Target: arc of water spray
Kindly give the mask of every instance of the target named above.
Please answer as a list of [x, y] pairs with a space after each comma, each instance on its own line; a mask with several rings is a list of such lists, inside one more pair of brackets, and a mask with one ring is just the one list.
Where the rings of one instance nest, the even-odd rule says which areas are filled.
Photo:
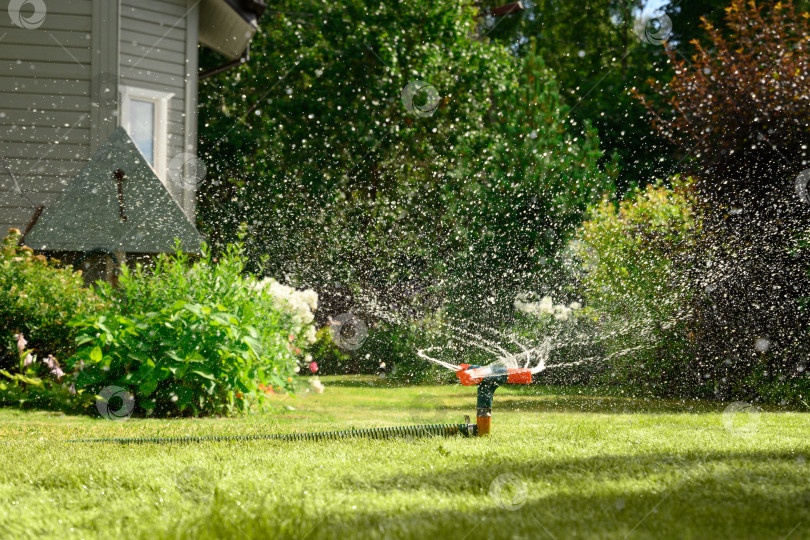
[[[583, 358], [577, 361], [554, 364], [546, 364], [551, 350], [571, 345], [580, 340], [563, 339], [546, 337], [540, 345], [533, 347], [527, 347], [516, 339], [513, 334], [508, 334], [476, 322], [470, 320], [467, 324], [481, 329], [482, 335], [457, 324], [446, 321], [437, 321], [439, 325], [467, 338], [468, 344], [488, 353], [495, 357], [494, 362], [502, 362], [509, 367], [518, 367], [519, 358], [525, 356], [522, 367], [530, 369], [533, 375], [547, 369], [576, 366], [596, 360], [608, 360], [635, 351], [651, 347], [655, 344], [644, 344], [617, 351], [603, 358], [598, 356]], [[449, 350], [450, 346], [432, 346], [417, 351], [418, 356], [451, 371], [457, 371], [461, 366], [434, 357], [431, 352]], [[367, 298], [368, 311], [388, 322], [401, 323], [395, 315], [384, 309], [373, 299]], [[594, 341], [601, 341], [633, 329], [634, 325], [627, 324], [596, 337]], [[489, 334], [507, 340], [522, 350], [518, 352], [511, 352], [483, 334]]]

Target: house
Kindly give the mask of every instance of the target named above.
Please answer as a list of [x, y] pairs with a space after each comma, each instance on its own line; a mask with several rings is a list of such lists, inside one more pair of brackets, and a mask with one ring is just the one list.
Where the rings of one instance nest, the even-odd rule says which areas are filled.
[[[105, 261], [106, 267], [127, 257], [171, 251], [177, 238], [188, 252], [199, 252], [201, 239], [194, 226], [195, 194], [205, 163], [197, 158], [197, 87], [199, 78], [246, 62], [249, 43], [258, 28], [257, 21], [266, 7], [261, 0], [8, 0], [7, 14], [0, 9], [0, 232], [12, 227], [25, 231], [26, 245], [70, 262]], [[220, 68], [199, 74], [198, 47], [209, 47], [228, 59]]]

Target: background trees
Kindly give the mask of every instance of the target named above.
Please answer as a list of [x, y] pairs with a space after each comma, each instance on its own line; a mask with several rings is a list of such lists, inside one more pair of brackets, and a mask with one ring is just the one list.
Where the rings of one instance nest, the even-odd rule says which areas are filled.
[[[347, 311], [359, 289], [388, 306], [413, 298], [416, 292], [466, 311], [479, 309], [488, 297], [511, 297], [515, 288], [541, 286], [557, 250], [571, 234], [586, 206], [611, 189], [612, 176], [598, 163], [602, 156], [595, 133], [585, 122], [570, 121], [552, 71], [528, 48], [524, 60], [514, 56], [507, 46], [489, 39], [479, 9], [450, 2], [414, 2], [388, 5], [356, 0], [330, 3], [309, 2], [278, 6], [263, 23], [264, 32], [253, 44], [253, 60], [245, 67], [204, 83], [201, 115], [204, 156], [209, 173], [200, 193], [200, 215], [204, 228], [220, 242], [230, 241], [241, 222], [246, 224], [255, 269], [319, 288], [327, 312]], [[430, 86], [416, 94], [417, 115], [402, 98], [403, 89], [419, 81]]]

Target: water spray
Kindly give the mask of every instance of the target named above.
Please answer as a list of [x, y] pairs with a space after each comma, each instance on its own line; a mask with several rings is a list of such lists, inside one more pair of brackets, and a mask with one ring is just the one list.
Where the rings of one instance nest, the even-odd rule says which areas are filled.
[[495, 390], [503, 384], [530, 384], [532, 380], [532, 371], [528, 368], [511, 368], [503, 366], [481, 366], [465, 364], [460, 364], [456, 374], [463, 386], [478, 386], [477, 396], [476, 433], [478, 437], [490, 435], [492, 404]]

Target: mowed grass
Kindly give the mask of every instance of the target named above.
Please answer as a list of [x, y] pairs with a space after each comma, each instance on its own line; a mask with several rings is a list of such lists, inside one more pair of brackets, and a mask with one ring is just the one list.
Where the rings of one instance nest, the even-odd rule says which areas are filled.
[[325, 378], [325, 394], [300, 393], [298, 397], [277, 396], [279, 413], [233, 419], [131, 420], [117, 421], [0, 409], [0, 537], [119, 538], [404, 538], [461, 539], [496, 538], [763, 538], [786, 539], [810, 538], [810, 413], [766, 410], [759, 415], [722, 415], [727, 403], [686, 403], [592, 396], [540, 387], [499, 389], [496, 393], [491, 437], [300, 442], [257, 441], [162, 445], [77, 444], [65, 442], [73, 438], [275, 433], [461, 421], [465, 413], [475, 416], [475, 389], [459, 387], [384, 387], [377, 378]]

